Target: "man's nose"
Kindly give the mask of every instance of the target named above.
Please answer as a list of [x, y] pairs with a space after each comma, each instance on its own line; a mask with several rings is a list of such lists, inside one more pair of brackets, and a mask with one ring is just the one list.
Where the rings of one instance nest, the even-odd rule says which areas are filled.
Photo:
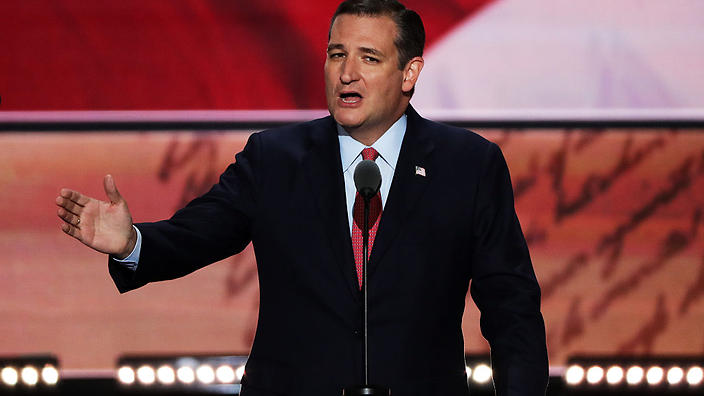
[[359, 75], [358, 66], [352, 59], [347, 59], [343, 62], [340, 77], [340, 81], [344, 84], [349, 84], [359, 79]]

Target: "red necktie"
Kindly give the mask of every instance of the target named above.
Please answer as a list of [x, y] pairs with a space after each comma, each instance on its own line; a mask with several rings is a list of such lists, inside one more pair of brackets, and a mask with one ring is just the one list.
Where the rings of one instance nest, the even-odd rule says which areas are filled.
[[[358, 192], [356, 196], [353, 209], [352, 241], [358, 281], [361, 290], [363, 279], [363, 240], [362, 229], [364, 222], [364, 200]], [[380, 193], [378, 193], [370, 199], [369, 208], [369, 219], [368, 221], [369, 227], [368, 257], [370, 256], [377, 231], [382, 210], [382, 203]], [[362, 156], [364, 160], [368, 160], [375, 161], [379, 154], [374, 148], [365, 148], [362, 152]]]

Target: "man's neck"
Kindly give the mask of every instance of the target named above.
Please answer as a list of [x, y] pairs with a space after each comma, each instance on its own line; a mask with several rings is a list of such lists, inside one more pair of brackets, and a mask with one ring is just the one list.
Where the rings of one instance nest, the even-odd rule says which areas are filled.
[[388, 129], [388, 127], [382, 130], [368, 131], [351, 130], [346, 128], [345, 129], [353, 139], [367, 146], [372, 146]]
[[347, 128], [343, 127], [350, 137], [366, 146], [371, 146], [380, 138], [402, 117], [405, 112], [401, 112], [394, 120], [387, 125], [383, 125], [379, 127], [373, 128], [364, 128], [364, 125], [357, 128]]

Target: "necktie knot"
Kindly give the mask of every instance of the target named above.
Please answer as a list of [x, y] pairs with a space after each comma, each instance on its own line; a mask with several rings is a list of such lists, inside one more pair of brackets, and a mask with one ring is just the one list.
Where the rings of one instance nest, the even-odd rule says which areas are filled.
[[374, 148], [369, 147], [362, 150], [362, 154], [363, 160], [368, 160], [375, 161], [379, 154]]

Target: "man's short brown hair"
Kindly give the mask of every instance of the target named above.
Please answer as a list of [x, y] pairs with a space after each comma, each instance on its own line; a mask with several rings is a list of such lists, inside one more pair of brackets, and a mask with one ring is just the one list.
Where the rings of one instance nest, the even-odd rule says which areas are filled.
[[351, 15], [372, 17], [381, 16], [389, 16], [394, 22], [397, 29], [397, 37], [393, 40], [399, 55], [399, 69], [403, 70], [408, 62], [413, 58], [417, 56], [422, 56], [425, 43], [425, 31], [421, 18], [415, 11], [408, 9], [402, 4], [395, 0], [346, 0], [339, 5], [332, 18], [329, 31], [328, 40], [330, 39], [330, 33], [334, 22], [339, 15], [347, 14]]

